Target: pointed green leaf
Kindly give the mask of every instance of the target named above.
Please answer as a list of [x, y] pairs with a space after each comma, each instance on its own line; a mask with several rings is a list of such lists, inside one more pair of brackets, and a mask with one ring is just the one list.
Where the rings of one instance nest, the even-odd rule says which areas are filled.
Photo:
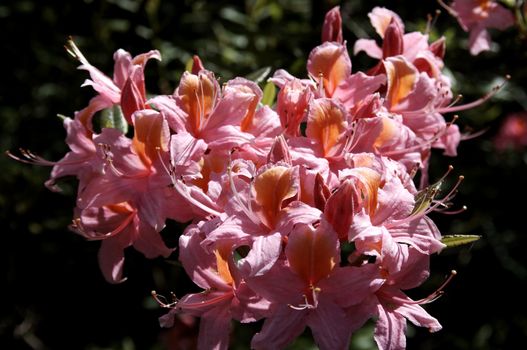
[[462, 245], [469, 244], [475, 242], [481, 238], [481, 236], [477, 235], [446, 235], [442, 237], [441, 242], [446, 245], [446, 248], [450, 248], [455, 247]]
[[269, 80], [265, 86], [263, 91], [262, 104], [269, 106], [272, 106], [274, 103], [276, 95], [276, 90], [275, 85], [271, 82]]
[[410, 216], [421, 213], [428, 209], [433, 200], [440, 190], [444, 180], [440, 180], [435, 183], [418, 192], [415, 196], [415, 204]]
[[125, 119], [120, 106], [116, 104], [111, 107], [105, 109], [101, 111], [100, 122], [100, 128], [114, 128], [119, 130], [126, 134], [128, 130], [128, 125]]
[[266, 66], [251, 73], [246, 76], [246, 79], [259, 83], [263, 81], [270, 73], [271, 71], [271, 67], [267, 66]]

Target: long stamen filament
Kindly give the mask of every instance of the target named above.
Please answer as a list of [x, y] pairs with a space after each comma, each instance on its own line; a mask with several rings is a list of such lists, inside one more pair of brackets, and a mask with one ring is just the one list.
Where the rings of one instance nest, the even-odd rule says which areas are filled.
[[442, 113], [449, 113], [461, 111], [474, 108], [482, 104], [498, 93], [505, 85], [511, 78], [510, 74], [505, 76], [505, 81], [498, 85], [493, 87], [490, 91], [480, 98], [472, 102], [463, 105], [453, 106], [449, 106], [437, 109], [437, 112]]
[[388, 298], [392, 301], [403, 304], [416, 305], [428, 304], [436, 300], [441, 297], [444, 293], [443, 289], [449, 284], [452, 279], [458, 273], [453, 269], [450, 274], [446, 279], [440, 286], [440, 287], [428, 296], [424, 298], [417, 300], [410, 300], [402, 298], [395, 296], [389, 296]]
[[212, 215], [217, 216], [221, 216], [221, 213], [209, 207], [205, 204], [199, 201], [192, 197], [190, 193], [190, 189], [184, 184], [182, 180], [178, 179], [175, 179], [173, 183], [173, 188], [181, 195], [192, 204], [204, 211]]
[[232, 174], [232, 161], [233, 160], [229, 159], [229, 164], [227, 168], [228, 177], [230, 186], [234, 196], [237, 202], [241, 209], [251, 221], [256, 225], [260, 225], [261, 222], [256, 216], [253, 212], [251, 207], [251, 198], [249, 198], [248, 207], [244, 202], [241, 195], [240, 195], [235, 186]]
[[166, 308], [172, 308], [176, 306], [179, 301], [179, 300], [174, 293], [170, 293], [173, 301], [169, 303], [165, 297], [161, 295], [157, 294], [158, 293], [154, 290], [150, 292], [152, 293], [151, 294], [154, 299], [161, 307]]

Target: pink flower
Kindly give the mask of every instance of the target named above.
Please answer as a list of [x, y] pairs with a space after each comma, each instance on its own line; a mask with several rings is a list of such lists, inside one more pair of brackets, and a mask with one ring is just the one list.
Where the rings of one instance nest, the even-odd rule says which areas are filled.
[[420, 253], [411, 247], [395, 243], [388, 235], [384, 235], [382, 242], [382, 252], [380, 264], [381, 274], [385, 279], [384, 284], [374, 293], [377, 300], [377, 320], [374, 337], [379, 349], [386, 350], [401, 350], [406, 348], [406, 328], [407, 320], [418, 326], [427, 328], [432, 332], [438, 331], [442, 328], [438, 321], [427, 313], [420, 305], [428, 303], [440, 296], [441, 289], [445, 286], [446, 282], [435, 292], [428, 297], [418, 301], [414, 301], [404, 294], [403, 290], [414, 288], [420, 285], [429, 275], [429, 260], [428, 256]]
[[527, 112], [519, 112], [508, 115], [503, 122], [497, 135], [494, 140], [494, 145], [498, 150], [502, 151], [508, 148], [515, 150], [519, 150], [527, 146]]
[[491, 40], [487, 29], [492, 28], [500, 30], [504, 30], [515, 24], [515, 18], [513, 14], [510, 10], [506, 9], [497, 2], [490, 0], [454, 0], [450, 7], [440, 1], [440, 2], [458, 21], [463, 30], [470, 32], [469, 37], [469, 46], [471, 55], [478, 55], [479, 53], [490, 49]]
[[347, 315], [346, 307], [358, 304], [376, 288], [379, 282], [375, 277], [376, 271], [375, 266], [353, 267], [339, 267], [339, 246], [336, 234], [323, 219], [315, 226], [298, 223], [289, 236], [285, 252], [287, 261], [281, 260], [265, 275], [248, 280], [249, 285], [272, 302], [271, 315], [267, 317], [261, 331], [254, 336], [251, 345], [254, 349], [272, 349], [283, 348], [301, 333], [306, 326], [310, 328], [317, 344], [322, 349], [343, 349], [349, 347], [349, 339], [354, 328], [354, 320], [360, 315]]
[[360, 192], [360, 197], [354, 195], [354, 210], [345, 214], [352, 216], [348, 230], [348, 239], [355, 242], [359, 251], [368, 254], [371, 249], [379, 251], [377, 246], [384, 234], [389, 233], [397, 243], [409, 244], [423, 254], [431, 254], [440, 251], [444, 246], [440, 241], [440, 234], [434, 223], [422, 213], [418, 215], [412, 214], [415, 204], [414, 195], [416, 191], [412, 182], [406, 180], [406, 171], [396, 162], [366, 154], [353, 155], [350, 160], [354, 163], [355, 167], [341, 172], [341, 181], [349, 179]]
[[168, 160], [168, 126], [160, 114], [152, 109], [134, 113], [135, 134], [133, 140], [127, 139], [118, 129], [103, 129], [102, 133], [94, 138], [93, 143], [101, 145], [98, 151], [100, 159], [104, 160], [104, 171], [90, 178], [79, 190], [76, 215], [72, 228], [87, 238], [94, 240], [104, 240], [99, 253], [100, 266], [106, 279], [112, 282], [121, 282], [125, 248], [132, 245], [147, 257], [168, 256], [172, 250], [167, 248], [158, 233], [164, 228], [167, 217], [183, 222], [192, 218], [192, 213], [177, 192], [170, 189], [171, 179], [163, 164]]
[[114, 57], [115, 62], [113, 78], [110, 78], [88, 62], [87, 60], [72, 40], [70, 38], [66, 47], [69, 53], [81, 63], [80, 69], [87, 70], [90, 74], [91, 80], [86, 80], [83, 86], [91, 85], [99, 94], [106, 104], [106, 107], [110, 107], [115, 104], [119, 104], [128, 123], [132, 124], [131, 116], [135, 111], [146, 108], [146, 95], [144, 77], [144, 68], [148, 60], [154, 58], [161, 61], [161, 55], [156, 49], [132, 58], [129, 53], [121, 49], [115, 52]]
[[[383, 63], [387, 76], [387, 87], [385, 104], [388, 110], [403, 115], [403, 123], [409, 127], [416, 135], [423, 147], [423, 163], [427, 163], [428, 149], [432, 147], [445, 149], [445, 155], [455, 156], [457, 147], [461, 139], [458, 127], [452, 123], [447, 123], [442, 114], [471, 107], [474, 103], [463, 106], [449, 107], [448, 103], [453, 99], [448, 78], [441, 76], [437, 78], [431, 78], [427, 74], [418, 72], [417, 68], [402, 56], [386, 58]], [[481, 103], [485, 100], [481, 99], [477, 103]]]
[[185, 72], [182, 77], [179, 85], [174, 94], [170, 96], [157, 96], [147, 102], [164, 114], [172, 131], [177, 132], [186, 131], [196, 138], [204, 140], [210, 148], [229, 150], [233, 147], [240, 146], [254, 138], [249, 134], [243, 131], [241, 126], [245, 121], [247, 130], [251, 124], [255, 106], [258, 102], [260, 97], [255, 91], [252, 83], [242, 84], [241, 78], [230, 81], [221, 89], [212, 72], [201, 69], [197, 75]]
[[[207, 236], [203, 243], [210, 252], [215, 247], [227, 244], [235, 247], [246, 246], [250, 248], [247, 256], [237, 262], [244, 276], [262, 275], [271, 268], [278, 258], [281, 252], [282, 236], [289, 234], [282, 229], [282, 215], [288, 204], [297, 199], [299, 187], [298, 167], [292, 167], [285, 164], [270, 164], [262, 167], [253, 175], [249, 166], [247, 170], [243, 168], [244, 161], [236, 161], [231, 166], [233, 174], [227, 174], [230, 178], [230, 189], [229, 194], [230, 200], [225, 209], [230, 216]], [[248, 175], [254, 178], [250, 183], [245, 182]], [[268, 191], [271, 187], [274, 191]]]
[[186, 272], [198, 286], [205, 290], [200, 293], [187, 294], [172, 305], [164, 305], [173, 309], [159, 320], [163, 327], [171, 327], [177, 314], [181, 312], [196, 316], [201, 316], [200, 329], [198, 339], [198, 349], [227, 349], [229, 345], [229, 334], [231, 326], [231, 318], [244, 322], [253, 322], [261, 318], [267, 311], [269, 303], [248, 287], [244, 280], [239, 278], [234, 265], [231, 248], [227, 245], [218, 246], [212, 253], [208, 253], [202, 248], [201, 243], [205, 236], [219, 220], [217, 219], [189, 226], [184, 234], [180, 238], [180, 259]]
[[[372, 25], [378, 34], [383, 40], [382, 47], [378, 46], [375, 40], [371, 39], [361, 39], [357, 40], [354, 46], [354, 54], [364, 51], [369, 56], [381, 60], [385, 60], [390, 57], [401, 55], [418, 67], [419, 72], [423, 72], [432, 77], [438, 77], [443, 66], [444, 46], [444, 38], [440, 38], [434, 43], [428, 44], [428, 35], [418, 32], [404, 33], [405, 26], [400, 17], [394, 12], [382, 7], [375, 7], [369, 14], [370, 20]], [[384, 72], [381, 61], [374, 68], [370, 69], [369, 74], [376, 75]]]

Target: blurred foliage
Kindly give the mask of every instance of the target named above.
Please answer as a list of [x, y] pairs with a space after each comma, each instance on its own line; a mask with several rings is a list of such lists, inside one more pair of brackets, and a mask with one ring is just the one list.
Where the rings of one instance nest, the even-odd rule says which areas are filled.
[[[172, 93], [188, 61], [195, 54], [224, 81], [237, 76], [247, 76], [263, 67], [273, 70], [284, 68], [296, 76], [304, 77], [306, 60], [311, 49], [320, 43], [320, 31], [325, 11], [340, 3], [348, 48], [359, 37], [376, 37], [366, 14], [376, 5], [386, 6], [398, 12], [406, 22], [408, 31], [426, 28], [428, 14], [439, 8], [434, 1], [403, 0], [381, 1], [250, 0], [242, 1], [92, 0], [62, 2], [31, 0], [5, 0], [0, 3], [0, 40], [3, 60], [0, 90], [1, 150], [31, 149], [48, 159], [59, 159], [66, 151], [63, 128], [57, 114], [69, 115], [85, 106], [92, 95], [91, 89], [79, 87], [87, 76], [85, 72], [76, 71], [76, 64], [62, 49], [67, 37], [72, 35], [91, 63], [108, 73], [112, 72], [114, 51], [123, 48], [135, 54], [158, 48], [164, 61], [149, 63], [146, 70], [148, 91], [153, 94]], [[444, 329], [435, 335], [411, 326], [408, 331], [408, 349], [511, 349], [527, 338], [527, 315], [523, 312], [527, 267], [524, 207], [527, 154], [525, 150], [496, 153], [491, 141], [507, 113], [527, 109], [527, 49], [524, 26], [500, 33], [492, 31], [493, 50], [472, 58], [467, 51], [468, 34], [461, 31], [456, 20], [442, 13], [429, 33], [433, 39], [445, 34], [447, 41], [446, 63], [453, 80], [455, 93], [462, 93], [466, 102], [478, 99], [510, 73], [513, 77], [496, 97], [478, 108], [460, 113], [460, 127], [476, 131], [488, 129], [481, 137], [461, 143], [458, 158], [445, 159], [438, 151], [433, 156], [431, 178], [439, 178], [449, 163], [466, 179], [455, 202], [467, 205], [470, 209], [459, 216], [433, 216], [444, 234], [475, 234], [484, 237], [472, 246], [454, 248], [432, 258], [432, 276], [423, 287], [411, 292], [418, 298], [432, 292], [451, 269], [458, 269], [458, 276], [447, 288], [445, 296], [427, 307], [442, 322]], [[182, 295], [193, 288], [178, 266], [176, 254], [168, 260], [147, 260], [133, 251], [127, 252], [127, 281], [119, 286], [105, 283], [97, 266], [98, 243], [87, 242], [67, 230], [74, 204], [75, 183], [65, 181], [63, 194], [51, 193], [42, 186], [51, 169], [25, 165], [1, 156], [0, 161], [0, 218], [2, 222], [0, 316], [0, 349], [167, 349], [179, 335], [159, 328], [157, 318], [164, 313], [150, 297], [150, 289]], [[234, 327], [232, 349], [244, 349], [261, 323]], [[372, 323], [353, 336], [353, 349], [373, 349]], [[175, 247], [182, 226], [171, 223], [164, 236]], [[289, 349], [314, 348], [307, 330]], [[374, 63], [363, 54], [352, 58], [355, 71], [369, 67]]]

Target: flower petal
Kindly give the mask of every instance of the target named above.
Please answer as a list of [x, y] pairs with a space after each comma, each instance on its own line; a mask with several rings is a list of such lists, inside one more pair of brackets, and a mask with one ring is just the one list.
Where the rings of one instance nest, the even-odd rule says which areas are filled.
[[287, 305], [281, 305], [274, 311], [273, 315], [267, 318], [264, 323], [261, 331], [254, 336], [251, 342], [251, 348], [258, 350], [268, 350], [281, 349], [283, 348], [301, 334], [305, 327], [306, 323], [306, 311], [295, 310]]
[[308, 72], [315, 81], [319, 81], [322, 76], [324, 88], [328, 97], [332, 96], [335, 90], [340, 83], [351, 74], [352, 64], [345, 46], [334, 42], [326, 42], [312, 50], [309, 56], [307, 66]]

